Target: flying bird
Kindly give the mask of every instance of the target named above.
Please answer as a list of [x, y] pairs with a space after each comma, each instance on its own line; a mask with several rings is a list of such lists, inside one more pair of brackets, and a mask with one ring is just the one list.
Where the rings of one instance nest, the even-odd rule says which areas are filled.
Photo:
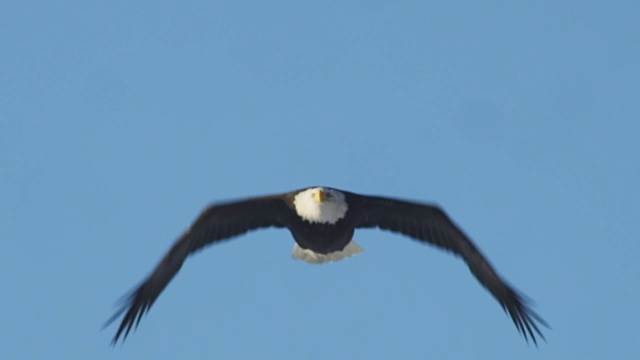
[[363, 251], [352, 239], [356, 228], [377, 228], [401, 234], [450, 252], [462, 258], [478, 281], [490, 292], [513, 321], [517, 329], [528, 342], [529, 338], [537, 345], [536, 336], [545, 339], [538, 325], [548, 326], [543, 319], [531, 309], [524, 297], [502, 279], [483, 255], [465, 234], [438, 206], [382, 197], [361, 195], [328, 187], [312, 187], [286, 193], [212, 205], [206, 208], [195, 221], [179, 238], [149, 276], [125, 297], [118, 311], [106, 322], [106, 326], [125, 313], [112, 341], [114, 345], [120, 338], [125, 339], [133, 327], [137, 327], [140, 321], [182, 266], [187, 257], [207, 246], [257, 229], [272, 227], [289, 229], [295, 241], [292, 257], [311, 263], [318, 264], [341, 260]]

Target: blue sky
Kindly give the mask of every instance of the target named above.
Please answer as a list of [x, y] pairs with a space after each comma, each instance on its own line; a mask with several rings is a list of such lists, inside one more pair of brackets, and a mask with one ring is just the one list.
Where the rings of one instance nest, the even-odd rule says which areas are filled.
[[[640, 27], [636, 2], [457, 2], [325, 1], [215, 2], [201, 1], [81, 2], [7, 1], [0, 4], [0, 265], [0, 277], [5, 289], [0, 315], [4, 358], [132, 359], [149, 358], [293, 359], [356, 358], [628, 359], [640, 356], [637, 328], [640, 317], [640, 274], [637, 223], [640, 213], [640, 105]], [[210, 202], [285, 191], [312, 185], [326, 185], [367, 194], [395, 196], [440, 204], [478, 245], [505, 279], [536, 301], [536, 310], [552, 325], [539, 349], [526, 344], [494, 299], [477, 282], [460, 259], [393, 234], [373, 231], [357, 231], [355, 239], [366, 252], [348, 260], [318, 267], [289, 259], [294, 242], [286, 230], [261, 231], [212, 247], [190, 258], [138, 328], [122, 346], [108, 347], [116, 326], [100, 330], [118, 298], [147, 275], [177, 237]]]

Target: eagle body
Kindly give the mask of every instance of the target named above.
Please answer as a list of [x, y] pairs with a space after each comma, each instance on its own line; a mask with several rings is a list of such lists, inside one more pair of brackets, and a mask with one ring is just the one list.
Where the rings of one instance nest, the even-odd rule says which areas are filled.
[[175, 243], [149, 276], [124, 299], [122, 307], [107, 321], [107, 325], [125, 313], [112, 343], [116, 343], [120, 337], [125, 338], [133, 327], [137, 325], [181, 267], [188, 256], [205, 247], [258, 229], [272, 227], [289, 229], [295, 242], [292, 257], [314, 264], [318, 264], [342, 260], [364, 250], [352, 240], [357, 228], [378, 228], [403, 235], [450, 252], [464, 260], [475, 277], [494, 297], [511, 318], [520, 333], [537, 344], [536, 335], [544, 339], [537, 324], [546, 325], [545, 321], [535, 313], [517, 291], [504, 282], [484, 256], [464, 233], [438, 206], [383, 197], [361, 195], [328, 187], [311, 187], [286, 193], [211, 205], [207, 207]]
[[[285, 226], [289, 228], [296, 243], [292, 257], [312, 263], [322, 263], [341, 260], [363, 250], [353, 242], [349, 247], [355, 231], [355, 223], [352, 215], [354, 211], [349, 211], [348, 203], [354, 204], [353, 196], [345, 192], [339, 192], [335, 189], [323, 188], [311, 188], [292, 192], [285, 196], [289, 207], [299, 216], [293, 216]], [[323, 207], [318, 207], [314, 205], [323, 202], [330, 205]], [[318, 197], [328, 197], [327, 201]]]
[[340, 221], [335, 224], [312, 224], [301, 222], [292, 226], [290, 229], [293, 237], [299, 247], [324, 255], [335, 252], [341, 252], [351, 241], [354, 234], [354, 229], [348, 226], [347, 221]]

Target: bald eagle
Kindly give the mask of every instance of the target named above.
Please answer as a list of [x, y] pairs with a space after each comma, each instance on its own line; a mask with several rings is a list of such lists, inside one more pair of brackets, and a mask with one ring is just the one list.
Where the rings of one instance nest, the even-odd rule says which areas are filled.
[[137, 325], [181, 267], [188, 256], [208, 245], [243, 234], [252, 230], [269, 227], [288, 228], [295, 241], [292, 257], [311, 263], [318, 264], [341, 260], [363, 251], [352, 239], [356, 228], [378, 228], [401, 234], [453, 253], [463, 259], [479, 282], [491, 293], [510, 317], [523, 337], [537, 345], [536, 335], [544, 339], [538, 325], [548, 326], [544, 320], [529, 307], [523, 296], [502, 280], [487, 260], [460, 228], [437, 206], [381, 197], [361, 195], [328, 187], [312, 187], [286, 193], [212, 205], [205, 209], [194, 222], [175, 243], [149, 276], [124, 299], [121, 308], [105, 323], [105, 327], [124, 313], [123, 318], [112, 341], [114, 345], [122, 335], [123, 342], [132, 328]]

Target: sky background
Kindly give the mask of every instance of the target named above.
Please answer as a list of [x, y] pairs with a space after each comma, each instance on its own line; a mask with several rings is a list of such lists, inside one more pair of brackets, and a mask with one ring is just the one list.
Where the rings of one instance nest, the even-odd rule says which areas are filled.
[[[0, 4], [0, 280], [3, 285], [0, 333], [3, 359], [134, 359], [149, 358], [290, 359], [472, 359], [639, 359], [640, 283], [638, 220], [640, 216], [640, 40], [639, 5], [634, 1], [443, 2], [401, 1], [91, 1], [6, 1]], [[259, 231], [210, 248], [191, 257], [124, 345], [108, 346], [117, 326], [99, 330], [119, 298], [147, 275], [179, 235], [208, 203], [323, 184], [365, 194], [385, 195], [439, 203], [472, 238], [504, 278], [535, 301], [536, 310], [551, 324], [540, 347], [528, 346], [495, 300], [480, 286], [460, 259], [397, 235], [371, 230], [356, 232], [355, 239], [366, 251], [346, 261], [317, 267], [289, 259], [294, 241], [286, 230]]]

